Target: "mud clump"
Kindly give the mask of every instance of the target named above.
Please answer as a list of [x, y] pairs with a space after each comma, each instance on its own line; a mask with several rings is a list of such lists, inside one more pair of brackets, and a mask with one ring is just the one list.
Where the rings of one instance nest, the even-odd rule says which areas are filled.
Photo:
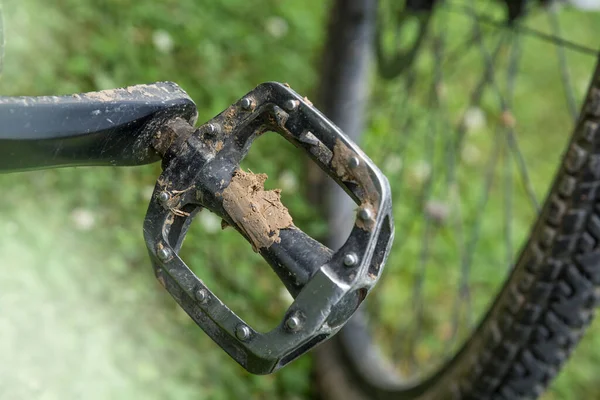
[[[375, 221], [376, 215], [379, 205], [379, 196], [378, 192], [366, 166], [360, 160], [357, 154], [339, 139], [337, 139], [334, 145], [332, 161], [330, 165], [337, 175], [345, 182], [350, 182], [356, 184], [360, 189], [361, 207], [370, 211], [375, 216], [366, 220], [358, 218], [355, 223], [360, 228], [366, 231], [372, 231], [375, 226]], [[358, 165], [353, 166], [349, 163], [354, 157], [359, 160]]]
[[267, 178], [267, 174], [256, 174], [238, 169], [234, 173], [230, 185], [222, 192], [223, 206], [225, 210], [237, 225], [250, 240], [255, 251], [269, 247], [274, 243], [280, 243], [279, 230], [292, 227], [293, 221], [288, 210], [281, 202], [280, 196], [281, 190], [279, 189], [265, 191], [264, 184]]

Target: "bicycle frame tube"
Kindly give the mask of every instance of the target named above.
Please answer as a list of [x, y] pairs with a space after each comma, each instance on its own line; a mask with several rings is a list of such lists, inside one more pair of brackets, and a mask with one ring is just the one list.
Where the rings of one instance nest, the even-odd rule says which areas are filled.
[[[369, 66], [373, 53], [377, 8], [377, 0], [362, 0], [358, 1], [336, 0], [330, 12], [330, 24], [328, 30], [328, 38], [323, 56], [323, 65], [318, 103], [322, 111], [353, 140], [359, 144], [361, 134], [364, 128], [365, 108], [368, 95], [368, 78]], [[330, 228], [328, 243], [333, 248], [339, 247], [345, 240], [344, 234], [350, 230], [351, 225], [346, 216], [351, 215], [355, 206], [349, 197], [336, 184], [324, 184], [327, 194], [321, 201], [328, 204], [320, 204], [327, 212], [328, 223]]]
[[162, 82], [157, 84], [132, 86], [127, 88], [64, 96], [32, 97], [0, 97], [0, 172], [9, 172], [69, 166], [100, 165], [122, 166], [148, 164], [160, 160], [159, 154], [152, 148], [152, 139], [168, 121], [178, 117], [194, 124], [197, 113], [195, 105], [186, 93], [174, 83]]

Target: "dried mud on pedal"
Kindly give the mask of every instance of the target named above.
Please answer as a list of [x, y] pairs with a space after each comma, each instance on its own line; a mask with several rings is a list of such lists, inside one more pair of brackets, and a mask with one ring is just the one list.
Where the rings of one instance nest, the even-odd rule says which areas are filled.
[[280, 196], [281, 190], [279, 189], [265, 191], [264, 184], [267, 178], [267, 174], [255, 174], [251, 172], [245, 172], [239, 169], [234, 172], [230, 185], [222, 192], [223, 206], [225, 210], [237, 225], [250, 240], [255, 251], [269, 247], [274, 243], [280, 243], [279, 230], [293, 226], [293, 220], [287, 209], [281, 202]]

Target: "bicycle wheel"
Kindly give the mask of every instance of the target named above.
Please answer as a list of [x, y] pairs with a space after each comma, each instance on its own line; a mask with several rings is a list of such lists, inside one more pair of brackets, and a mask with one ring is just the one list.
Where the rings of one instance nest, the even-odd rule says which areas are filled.
[[[538, 397], [543, 392], [575, 347], [592, 318], [600, 293], [600, 212], [596, 192], [600, 184], [600, 67], [596, 66], [598, 52], [593, 33], [600, 21], [599, 15], [575, 9], [521, 2], [483, 2], [435, 1], [381, 2], [379, 41], [380, 73], [393, 81], [379, 82], [374, 88], [369, 127], [362, 145], [390, 178], [395, 199], [396, 241], [380, 285], [345, 329], [316, 353], [316, 377], [320, 396], [325, 399], [511, 399]], [[402, 47], [395, 56], [386, 57], [386, 49], [400, 43]], [[384, 29], [393, 21], [395, 32]]]

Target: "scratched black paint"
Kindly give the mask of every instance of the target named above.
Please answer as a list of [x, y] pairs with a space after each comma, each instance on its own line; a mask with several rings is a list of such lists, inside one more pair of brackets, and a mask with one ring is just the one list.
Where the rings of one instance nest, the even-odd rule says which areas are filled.
[[197, 111], [194, 103], [186, 93], [174, 83], [161, 82], [149, 85], [139, 85], [111, 91], [65, 96], [25, 97], [0, 97], [0, 172], [8, 172], [68, 166], [97, 165], [111, 165], [118, 166], [146, 164], [158, 161], [160, 157], [152, 148], [151, 141], [153, 134], [169, 120], [178, 117], [195, 122]]

